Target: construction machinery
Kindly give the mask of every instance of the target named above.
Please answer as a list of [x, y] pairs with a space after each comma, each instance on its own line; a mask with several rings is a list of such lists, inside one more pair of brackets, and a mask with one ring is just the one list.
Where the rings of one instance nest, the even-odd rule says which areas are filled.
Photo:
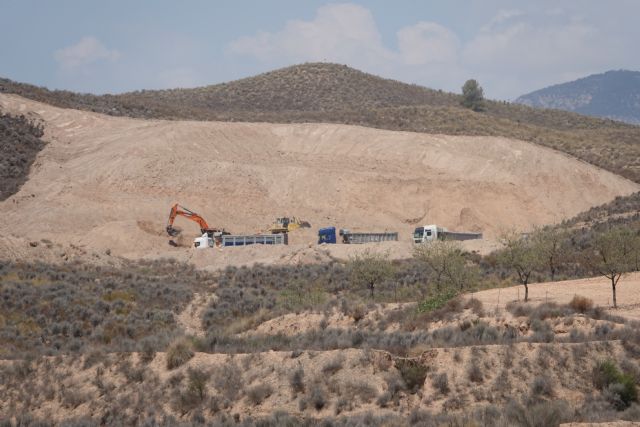
[[180, 234], [180, 230], [173, 227], [176, 217], [181, 216], [195, 222], [199, 225], [202, 236], [194, 239], [194, 247], [205, 247], [209, 245], [209, 239], [215, 240], [220, 238], [222, 235], [226, 235], [230, 234], [222, 229], [210, 227], [204, 218], [198, 214], [176, 203], [171, 208], [168, 221], [166, 228], [167, 233], [171, 236], [174, 237]]
[[[398, 232], [361, 232], [355, 233], [345, 229], [340, 229], [339, 234], [342, 238], [342, 243], [349, 244], [358, 244], [387, 241], [398, 241]], [[336, 227], [327, 227], [319, 229], [318, 236], [319, 237], [318, 242], [320, 244], [324, 243], [331, 244], [337, 243], [336, 232]]]
[[311, 226], [309, 222], [301, 220], [295, 217], [281, 217], [276, 219], [276, 221], [266, 230], [271, 233], [276, 234], [287, 233], [296, 229], [301, 228], [310, 228]]
[[454, 240], [458, 241], [482, 239], [483, 237], [482, 233], [474, 232], [455, 232], [447, 230], [446, 228], [435, 225], [427, 225], [415, 228], [413, 236], [414, 243], [419, 244], [439, 240]]

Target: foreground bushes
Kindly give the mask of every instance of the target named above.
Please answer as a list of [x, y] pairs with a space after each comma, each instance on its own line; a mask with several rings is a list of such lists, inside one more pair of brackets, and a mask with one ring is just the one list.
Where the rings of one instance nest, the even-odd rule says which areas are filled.
[[77, 263], [62, 265], [50, 265], [38, 263], [14, 263], [0, 261], [0, 311], [4, 320], [0, 323], [0, 357], [24, 357], [25, 353], [54, 355], [61, 352], [81, 352], [88, 348], [103, 348], [108, 351], [144, 351], [149, 354], [162, 349], [179, 333], [174, 315], [183, 309], [191, 299], [194, 290], [206, 283], [207, 276], [188, 266], [165, 260], [150, 262], [126, 263], [119, 267], [103, 267]]

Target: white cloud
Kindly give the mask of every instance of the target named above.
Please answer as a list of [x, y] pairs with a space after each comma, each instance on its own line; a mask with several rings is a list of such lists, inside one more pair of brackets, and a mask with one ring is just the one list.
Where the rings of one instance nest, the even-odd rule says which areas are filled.
[[484, 32], [493, 30], [500, 26], [500, 25], [513, 19], [524, 15], [524, 12], [517, 10], [505, 10], [503, 9], [498, 11], [496, 15], [486, 24], [481, 28], [481, 32]]
[[54, 57], [59, 64], [64, 69], [74, 69], [82, 67], [101, 60], [114, 61], [120, 57], [120, 53], [116, 50], [109, 49], [102, 43], [94, 37], [90, 36], [85, 36], [77, 43], [54, 52]]
[[299, 61], [327, 61], [355, 63], [360, 65], [376, 63], [392, 59], [393, 54], [383, 46], [380, 34], [370, 11], [362, 6], [351, 4], [330, 4], [319, 8], [314, 19], [310, 21], [293, 20], [287, 22], [281, 31], [271, 33], [260, 32], [254, 36], [242, 37], [230, 43], [227, 49], [232, 53], [251, 56], [264, 61], [281, 59]]
[[399, 52], [403, 62], [408, 65], [419, 65], [431, 63], [455, 63], [459, 46], [459, 41], [455, 33], [436, 23], [428, 22], [420, 22], [414, 25], [402, 28], [397, 33], [398, 44]]
[[485, 88], [487, 96], [500, 99], [512, 99], [523, 93], [565, 80], [567, 76], [582, 76], [612, 68], [629, 62], [627, 53], [633, 50], [632, 37], [624, 37], [601, 26], [595, 14], [584, 14], [582, 8], [560, 9], [552, 3], [545, 7], [526, 6], [524, 10], [498, 9], [494, 16], [484, 23], [478, 22], [475, 30], [463, 41], [450, 29], [436, 22], [420, 21], [396, 30], [397, 49], [386, 47], [370, 10], [362, 6], [347, 3], [325, 5], [318, 9], [315, 17], [308, 21], [298, 20], [288, 21], [281, 30], [273, 32], [261, 32], [232, 41], [226, 49], [233, 54], [248, 56], [271, 65], [288, 64], [307, 61], [327, 61], [343, 63], [368, 71], [443, 89], [458, 91], [466, 78], [477, 78]]

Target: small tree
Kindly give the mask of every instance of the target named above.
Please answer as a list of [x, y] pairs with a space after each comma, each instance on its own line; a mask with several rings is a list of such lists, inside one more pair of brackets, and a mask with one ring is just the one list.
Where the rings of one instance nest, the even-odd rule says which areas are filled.
[[462, 88], [462, 95], [463, 97], [462, 104], [464, 107], [472, 109], [474, 111], [482, 111], [484, 108], [484, 96], [483, 89], [475, 79], [470, 79], [465, 82]]
[[469, 265], [458, 242], [448, 241], [436, 241], [425, 244], [416, 246], [413, 255], [415, 259], [425, 264], [433, 273], [437, 289], [440, 290], [444, 287], [454, 287], [462, 290], [469, 287], [478, 277], [477, 267], [473, 265]]
[[349, 262], [350, 279], [353, 285], [357, 287], [365, 287], [369, 289], [371, 298], [374, 298], [374, 291], [377, 286], [393, 276], [394, 268], [388, 259], [387, 254], [381, 254], [365, 250], [364, 252], [351, 258]]
[[498, 254], [498, 259], [501, 264], [507, 268], [515, 271], [519, 281], [525, 288], [525, 296], [524, 301], [528, 302], [528, 286], [531, 274], [535, 271], [541, 268], [544, 264], [544, 259], [540, 248], [535, 239], [529, 237], [525, 237], [516, 232], [508, 232], [503, 237], [503, 241], [506, 247]]
[[617, 309], [616, 287], [623, 274], [634, 269], [635, 253], [634, 249], [636, 236], [626, 227], [612, 228], [600, 234], [594, 238], [592, 250], [587, 253], [585, 261], [594, 273], [601, 275], [610, 280], [612, 288], [613, 306]]
[[532, 236], [534, 245], [539, 249], [542, 260], [549, 271], [551, 281], [554, 281], [558, 268], [566, 259], [566, 250], [565, 246], [566, 236], [566, 232], [557, 228], [551, 227], [545, 227], [543, 228], [535, 228]]

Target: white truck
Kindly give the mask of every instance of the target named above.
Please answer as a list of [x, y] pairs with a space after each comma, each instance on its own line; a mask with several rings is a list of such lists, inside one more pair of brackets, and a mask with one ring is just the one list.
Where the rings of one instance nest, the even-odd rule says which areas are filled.
[[472, 232], [458, 232], [448, 231], [446, 228], [437, 226], [438, 225], [427, 225], [415, 228], [413, 236], [414, 243], [418, 244], [431, 242], [437, 240], [455, 240], [459, 241], [481, 239], [483, 238], [482, 233]]

